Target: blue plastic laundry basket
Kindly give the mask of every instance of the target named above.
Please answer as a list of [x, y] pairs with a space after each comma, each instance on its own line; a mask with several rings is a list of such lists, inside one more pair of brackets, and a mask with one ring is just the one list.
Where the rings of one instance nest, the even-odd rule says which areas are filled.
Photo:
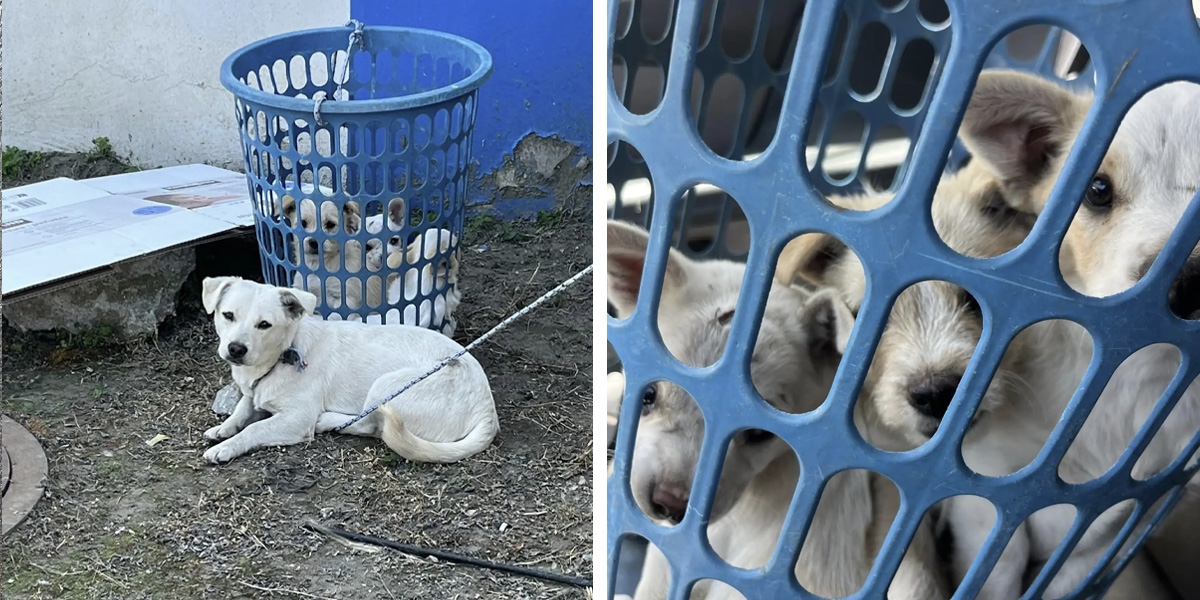
[[[996, 529], [954, 598], [974, 598], [1015, 528], [1038, 509], [1067, 502], [1079, 511], [1070, 533], [1026, 593], [1037, 598], [1093, 518], [1120, 500], [1135, 499], [1138, 507], [1106, 558], [1098, 564], [1074, 598], [1099, 598], [1133, 554], [1118, 551], [1138, 548], [1200, 466], [1186, 462], [1200, 447], [1200, 431], [1170, 469], [1141, 482], [1127, 473], [1187, 385], [1200, 371], [1200, 322], [1182, 323], [1162, 306], [1161, 292], [1195, 242], [1200, 227], [1180, 226], [1163, 251], [1163, 266], [1125, 294], [1101, 299], [1083, 296], [1062, 282], [1054, 236], [1061, 237], [1078, 201], [1063, 191], [1084, 189], [1125, 109], [1145, 91], [1177, 78], [1200, 82], [1200, 31], [1188, 2], [1180, 0], [1045, 2], [1038, 0], [857, 0], [800, 3], [781, 1], [615, 0], [609, 3], [609, 64], [613, 67], [608, 106], [610, 216], [649, 226], [651, 239], [637, 311], [628, 320], [608, 320], [609, 339], [625, 367], [626, 389], [607, 493], [610, 591], [623, 543], [640, 537], [659, 547], [671, 564], [670, 600], [680, 600], [699, 580], [714, 579], [732, 585], [749, 598], [816, 598], [801, 588], [790, 571], [825, 482], [842, 469], [870, 469], [895, 482], [903, 505], [867, 583], [851, 599], [881, 598], [920, 517], [938, 501], [957, 495], [983, 496], [1000, 509]], [[1005, 256], [985, 260], [967, 259], [945, 248], [928, 220], [927, 205], [942, 170], [962, 160], [954, 132], [979, 69], [1005, 66], [1095, 86], [1102, 109], [1091, 116], [1031, 239]], [[787, 240], [813, 230], [833, 234], [849, 244], [868, 267], [868, 290], [833, 389], [820, 409], [798, 416], [763, 410], [745, 370], [765, 304], [775, 260]], [[862, 441], [849, 418], [893, 301], [910, 284], [939, 279], [969, 288], [984, 308], [988, 326], [938, 436], [915, 452], [887, 454]], [[1071, 319], [1091, 331], [1097, 356], [1059, 426], [1034, 464], [1003, 479], [978, 477], [962, 463], [957, 444], [1010, 340], [1026, 326], [1046, 319]], [[753, 570], [731, 569], [708, 547], [705, 529], [726, 445], [737, 431], [754, 428], [775, 432], [796, 450], [803, 469], [779, 545], [767, 566]], [[1183, 354], [1180, 374], [1121, 460], [1102, 477], [1080, 485], [1065, 485], [1056, 476], [1057, 462], [1084, 421], [1112, 371], [1134, 349], [1161, 342], [1174, 344]], [[642, 393], [652, 382], [666, 380], [687, 389], [704, 415], [705, 437], [685, 519], [672, 529], [653, 524], [634, 503], [628, 479]], [[699, 370], [679, 363], [658, 339], [654, 323], [667, 245], [693, 256], [742, 258], [747, 273], [725, 352], [716, 364]], [[898, 193], [883, 209], [863, 213], [833, 210], [820, 195], [856, 191], [869, 174], [868, 155], [886, 128], [912, 141], [885, 184]], [[1089, 54], [1064, 72], [1052, 69], [1061, 26], [1080, 36]], [[875, 36], [886, 40], [865, 86], [858, 86], [857, 43]], [[823, 166], [826, 151], [837, 140], [857, 143], [862, 155], [832, 174]], [[1034, 51], [1013, 57], [1004, 37], [1032, 25], [1045, 25]], [[850, 140], [838, 140], [825, 115], [858, 114], [863, 127]], [[739, 223], [753, 233], [747, 249], [735, 250], [726, 243]], [[917, 81], [897, 82], [908, 59], [927, 75]], [[741, 100], [713, 119], [715, 101], [730, 94]], [[1193, 201], [1182, 222], [1200, 224], [1200, 202]], [[1133, 525], [1144, 516], [1152, 526], [1132, 539]], [[747, 40], [739, 41], [731, 22], [751, 31]], [[750, 16], [729, 16], [736, 6]], [[703, 198], [703, 183], [716, 190]]]
[[265, 39], [236, 51], [222, 64], [221, 83], [233, 93], [265, 280], [310, 290], [320, 298], [319, 311], [325, 318], [419, 324], [450, 333], [454, 324], [438, 308], [452, 293], [462, 229], [478, 91], [493, 71], [490, 54], [475, 42], [439, 32], [393, 27], [365, 27], [353, 22], [346, 27], [302, 31]]

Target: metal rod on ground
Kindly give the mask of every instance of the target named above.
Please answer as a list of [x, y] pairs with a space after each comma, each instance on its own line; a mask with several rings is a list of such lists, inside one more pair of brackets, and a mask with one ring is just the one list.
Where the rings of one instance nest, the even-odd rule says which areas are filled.
[[385, 404], [393, 400], [412, 387], [435, 373], [506, 327], [514, 321], [535, 309], [539, 306], [578, 281], [593, 270], [595, 264], [592, 264], [546, 293], [533, 302], [507, 318], [450, 357], [442, 360], [425, 373], [410, 381], [397, 391], [341, 425], [334, 428], [334, 432], [343, 430], [369, 415]]
[[337, 536], [352, 541], [384, 547], [420, 557], [433, 557], [451, 562], [471, 565], [583, 588], [592, 587], [592, 582], [588, 579], [573, 577], [489, 561], [469, 556], [444, 551], [424, 548], [322, 525], [309, 521], [303, 527], [318, 533]]

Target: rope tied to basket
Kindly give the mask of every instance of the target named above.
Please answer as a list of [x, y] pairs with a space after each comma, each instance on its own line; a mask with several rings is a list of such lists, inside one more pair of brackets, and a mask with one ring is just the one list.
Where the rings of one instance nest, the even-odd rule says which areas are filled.
[[358, 20], [352, 19], [344, 25], [353, 28], [349, 35], [348, 43], [344, 59], [341, 65], [340, 73], [335, 74], [334, 80], [337, 85], [331, 99], [323, 89], [315, 93], [313, 97], [314, 101], [313, 116], [317, 126], [323, 126], [327, 124], [320, 114], [320, 108], [326, 100], [343, 100], [344, 84], [349, 80], [351, 53], [356, 46], [364, 50], [364, 24]]

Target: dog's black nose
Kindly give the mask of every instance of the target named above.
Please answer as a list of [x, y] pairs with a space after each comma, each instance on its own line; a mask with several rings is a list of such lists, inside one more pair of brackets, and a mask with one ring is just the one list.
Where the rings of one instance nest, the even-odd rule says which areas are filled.
[[248, 349], [244, 344], [237, 342], [230, 342], [227, 347], [228, 356], [232, 359], [241, 359], [247, 354]]
[[306, 241], [306, 246], [309, 252], [313, 252], [315, 253], [318, 249], [318, 245], [317, 241], [313, 238], [308, 238]]
[[1169, 305], [1173, 313], [1183, 319], [1195, 319], [1200, 318], [1200, 257], [1194, 257], [1189, 259], [1173, 283], [1168, 296]]
[[942, 374], [922, 379], [909, 389], [909, 402], [919, 413], [932, 418], [941, 419], [945, 414], [961, 380], [961, 375], [955, 374]]
[[654, 487], [651, 497], [655, 518], [666, 519], [675, 524], [681, 522], [685, 515], [688, 503], [688, 492], [677, 486], [669, 484], [659, 484]]

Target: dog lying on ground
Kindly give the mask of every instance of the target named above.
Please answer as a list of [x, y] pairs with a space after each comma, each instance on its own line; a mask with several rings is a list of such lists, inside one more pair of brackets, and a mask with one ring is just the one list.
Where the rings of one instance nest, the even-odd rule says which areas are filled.
[[[798, 413], [813, 410], [823, 402], [836, 371], [852, 318], [831, 293], [811, 296], [796, 288], [772, 285], [749, 371], [758, 394], [781, 412]], [[791, 447], [768, 431], [748, 430], [736, 435], [728, 448], [710, 518], [708, 537], [715, 551], [731, 564], [744, 568], [762, 566], [775, 548], [798, 476], [798, 463]], [[866, 471], [837, 473], [826, 485], [794, 572], [804, 588], [826, 597], [841, 597], [858, 591], [872, 567], [874, 556], [898, 506], [898, 500], [872, 490], [879, 483]], [[655, 520], [678, 523], [685, 515], [704, 432], [704, 419], [692, 398], [677, 385], [660, 381], [644, 391], [631, 468], [632, 493], [639, 507]], [[657, 326], [668, 349], [684, 363], [699, 368], [713, 364], [723, 351], [738, 298], [745, 265], [727, 261], [693, 261], [672, 249], [669, 253]], [[608, 225], [608, 294], [620, 317], [628, 317], [635, 308], [649, 235], [636, 227], [612, 221]], [[934, 561], [932, 533], [924, 519], [889, 590], [889, 599], [946, 598]], [[639, 600], [665, 598], [668, 569], [664, 555], [650, 547], [635, 597]], [[704, 582], [693, 588], [692, 599], [725, 597], [736, 593], [726, 586]]]
[[[205, 452], [205, 460], [221, 464], [259, 447], [292, 445], [313, 439], [315, 433], [331, 431], [463, 348], [448, 337], [425, 328], [405, 326], [379, 326], [311, 317], [318, 300], [306, 291], [264, 285], [232, 277], [216, 277], [203, 281], [202, 302], [214, 320], [220, 343], [217, 354], [229, 364], [242, 397], [230, 418], [205, 432], [205, 438], [221, 442]], [[498, 421], [488, 380], [480, 364], [467, 353], [343, 432], [380, 438], [399, 455], [412, 461], [455, 462], [487, 449], [498, 432]]]

